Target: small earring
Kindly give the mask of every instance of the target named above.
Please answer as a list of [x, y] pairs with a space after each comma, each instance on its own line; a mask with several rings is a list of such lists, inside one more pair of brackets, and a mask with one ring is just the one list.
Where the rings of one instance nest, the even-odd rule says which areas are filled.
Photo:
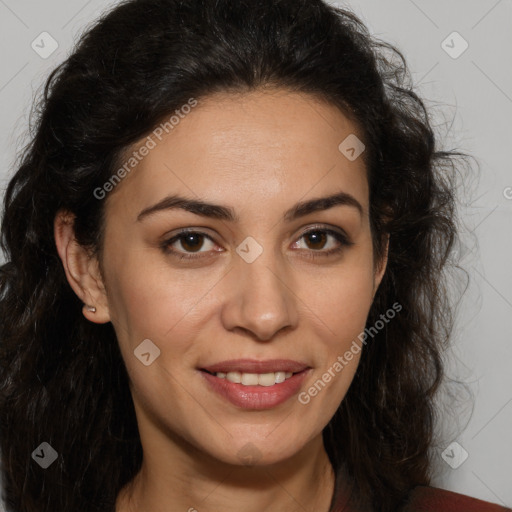
[[89, 311], [94, 313], [95, 311], [96, 313], [96, 308], [94, 306], [86, 305], [86, 309]]

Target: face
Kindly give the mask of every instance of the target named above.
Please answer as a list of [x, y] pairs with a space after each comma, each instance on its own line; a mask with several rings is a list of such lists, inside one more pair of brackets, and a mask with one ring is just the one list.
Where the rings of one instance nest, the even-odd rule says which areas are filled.
[[[351, 361], [344, 356], [363, 329], [384, 266], [374, 262], [368, 213], [368, 187], [363, 157], [349, 159], [337, 148], [351, 133], [362, 138], [357, 128], [338, 109], [307, 96], [281, 91], [214, 96], [204, 99], [160, 140], [152, 134], [155, 144], [107, 198], [105, 242], [102, 258], [109, 318], [113, 323], [130, 378], [143, 447], [163, 441], [203, 456], [238, 465], [248, 457], [260, 464], [271, 464], [295, 455], [318, 439], [348, 390], [361, 354], [353, 349]], [[179, 206], [179, 202], [164, 199], [173, 196], [218, 207]], [[334, 202], [307, 202], [336, 195]], [[148, 142], [145, 137], [126, 157]]]

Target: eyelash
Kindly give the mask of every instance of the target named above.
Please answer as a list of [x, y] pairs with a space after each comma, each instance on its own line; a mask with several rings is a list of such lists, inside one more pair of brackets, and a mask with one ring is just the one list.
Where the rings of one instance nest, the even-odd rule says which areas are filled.
[[[299, 240], [311, 233], [324, 233], [332, 236], [339, 242], [340, 246], [336, 248], [325, 251], [321, 250], [309, 250], [310, 254], [306, 257], [313, 259], [320, 257], [328, 257], [342, 252], [347, 247], [354, 245], [345, 235], [336, 231], [326, 228], [314, 228], [303, 233], [298, 240]], [[191, 229], [184, 229], [168, 240], [164, 240], [161, 244], [161, 248], [165, 254], [171, 255], [179, 260], [195, 260], [203, 258], [208, 256], [194, 255], [179, 252], [169, 248], [173, 243], [181, 239], [185, 236], [191, 234], [201, 235], [213, 242], [215, 241], [210, 236], [205, 233]]]

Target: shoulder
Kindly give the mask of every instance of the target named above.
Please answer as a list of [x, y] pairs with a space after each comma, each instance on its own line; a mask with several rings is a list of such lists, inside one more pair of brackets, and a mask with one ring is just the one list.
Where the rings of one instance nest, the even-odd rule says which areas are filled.
[[425, 486], [418, 486], [410, 491], [406, 505], [401, 510], [404, 512], [430, 512], [434, 511], [439, 512], [512, 512], [512, 509], [457, 493], [437, 488]]

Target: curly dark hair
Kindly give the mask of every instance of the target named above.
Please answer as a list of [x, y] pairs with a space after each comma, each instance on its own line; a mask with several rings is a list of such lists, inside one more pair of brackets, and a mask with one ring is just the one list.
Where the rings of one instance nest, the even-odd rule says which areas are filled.
[[[126, 150], [192, 97], [200, 99], [217, 92], [246, 92], [269, 87], [310, 94], [337, 107], [361, 129], [366, 150], [364, 154], [370, 193], [370, 222], [376, 259], [381, 257], [389, 234], [388, 265], [366, 323], [373, 326], [381, 313], [398, 301], [403, 310], [364, 348], [354, 381], [322, 436], [336, 475], [343, 473], [353, 484], [352, 503], [385, 512], [395, 510], [414, 486], [430, 484], [431, 468], [429, 452], [434, 436], [435, 396], [444, 375], [442, 354], [453, 328], [454, 314], [445, 279], [457, 233], [455, 183], [460, 152], [440, 150], [426, 105], [413, 90], [411, 77], [402, 54], [393, 46], [371, 36], [362, 22], [350, 11], [313, 0], [127, 0], [102, 16], [80, 39], [70, 56], [50, 74], [38, 104], [36, 122], [5, 194], [1, 238], [6, 263], [0, 268], [0, 442], [5, 505], [9, 512], [113, 512], [118, 491], [135, 476], [141, 466], [142, 451], [127, 373], [112, 324], [94, 324], [82, 316], [82, 303], [70, 287], [56, 249], [53, 230], [56, 213], [63, 210], [73, 213], [76, 240], [101, 258], [106, 204], [92, 193], [112, 176]], [[62, 455], [47, 471], [38, 471], [29, 454], [44, 440]]]

